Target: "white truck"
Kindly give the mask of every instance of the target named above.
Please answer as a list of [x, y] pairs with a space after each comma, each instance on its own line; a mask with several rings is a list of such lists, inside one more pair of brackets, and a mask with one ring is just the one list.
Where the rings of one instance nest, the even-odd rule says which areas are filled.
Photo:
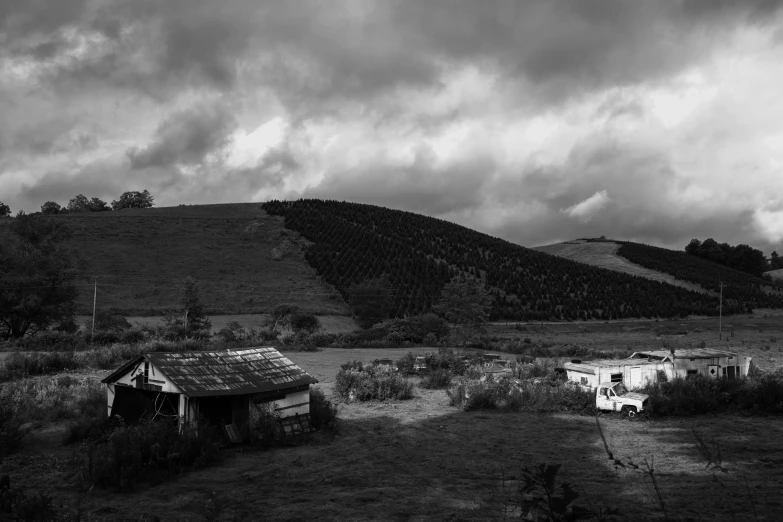
[[610, 411], [620, 411], [632, 417], [643, 411], [648, 399], [647, 395], [628, 391], [625, 387], [622, 382], [606, 382], [599, 385], [596, 389], [596, 406], [599, 410]]

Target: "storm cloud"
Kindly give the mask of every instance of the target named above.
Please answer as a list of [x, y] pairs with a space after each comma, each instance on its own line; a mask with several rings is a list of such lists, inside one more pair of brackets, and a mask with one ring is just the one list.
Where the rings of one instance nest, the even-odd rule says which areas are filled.
[[782, 1], [750, 1], [492, 0], [483, 3], [470, 0], [352, 0], [335, 5], [313, 0], [268, 1], [153, 0], [63, 0], [52, 4], [14, 0], [0, 3], [0, 198], [15, 209], [35, 210], [48, 199], [64, 203], [79, 192], [112, 200], [125, 190], [150, 189], [159, 205], [265, 200], [271, 198], [322, 197], [379, 204], [445, 218], [528, 246], [589, 235], [603, 235], [681, 248], [693, 237], [750, 243], [769, 252], [783, 242], [783, 134], [779, 127], [783, 111], [777, 87], [783, 80]]

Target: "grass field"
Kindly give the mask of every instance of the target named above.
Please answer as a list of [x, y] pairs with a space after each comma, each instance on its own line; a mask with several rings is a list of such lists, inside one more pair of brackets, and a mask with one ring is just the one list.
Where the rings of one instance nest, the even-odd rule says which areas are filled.
[[[298, 305], [307, 311], [320, 314], [348, 314], [348, 308], [338, 293], [319, 279], [305, 260], [302, 249], [306, 243], [296, 233], [284, 228], [282, 218], [268, 215], [256, 203], [168, 207], [96, 213], [72, 214], [56, 217], [67, 223], [74, 232], [73, 244], [77, 245], [83, 260], [79, 281], [80, 294], [78, 304], [80, 313], [92, 313], [94, 279], [98, 279], [98, 309], [116, 309], [127, 315], [158, 316], [163, 309], [175, 307], [181, 280], [189, 275], [200, 283], [202, 300], [211, 314], [234, 314], [263, 313], [282, 303]], [[11, 220], [0, 222], [0, 241], [8, 232], [7, 227]]]
[[[661, 519], [651, 484], [643, 473], [614, 468], [606, 456], [594, 418], [571, 415], [502, 414], [486, 412], [463, 412], [449, 406], [445, 392], [416, 388], [416, 397], [410, 401], [374, 403], [340, 403], [341, 430], [337, 439], [317, 438], [313, 444], [264, 452], [229, 450], [227, 461], [216, 467], [185, 474], [177, 480], [131, 493], [117, 494], [95, 489], [78, 495], [73, 491], [66, 461], [75, 450], [58, 445], [58, 425], [44, 425], [37, 428], [21, 453], [7, 458], [3, 467], [17, 487], [45, 488], [70, 507], [79, 499], [92, 521], [143, 520], [144, 514], [170, 520], [344, 520], [502, 520], [506, 496], [513, 494], [521, 468], [542, 462], [563, 464], [562, 478], [575, 484], [583, 502], [620, 508], [624, 518]], [[783, 418], [713, 416], [661, 421], [631, 421], [612, 415], [599, 416], [611, 450], [624, 459], [652, 459], [667, 512], [675, 519], [721, 519], [753, 520], [753, 509], [761, 520], [779, 520], [783, 515], [779, 493], [783, 480]], [[330, 396], [334, 376], [341, 363], [354, 359], [369, 361], [382, 355], [396, 357], [408, 350], [329, 349], [315, 353], [287, 353], [290, 358], [321, 380], [319, 386]], [[720, 486], [698, 452], [693, 429], [705, 440], [719, 443], [727, 473], [719, 473]]]
[[635, 264], [616, 254], [621, 245], [610, 242], [588, 242], [584, 240], [574, 240], [555, 244], [536, 247], [533, 249], [543, 252], [580, 262], [653, 280], [667, 283], [684, 288], [704, 293], [711, 293], [698, 285], [677, 279], [670, 275], [652, 270]]

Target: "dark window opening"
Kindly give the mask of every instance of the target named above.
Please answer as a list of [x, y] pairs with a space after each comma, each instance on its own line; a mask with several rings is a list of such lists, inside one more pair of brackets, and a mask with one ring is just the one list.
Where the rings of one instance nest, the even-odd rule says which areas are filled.
[[621, 373], [613, 373], [615, 374], [611, 374], [611, 382], [622, 382], [623, 378], [623, 374]]
[[147, 384], [149, 383], [149, 362], [145, 362], [144, 365], [144, 383]]
[[687, 379], [697, 376], [698, 374], [698, 370], [687, 370], [686, 380]]

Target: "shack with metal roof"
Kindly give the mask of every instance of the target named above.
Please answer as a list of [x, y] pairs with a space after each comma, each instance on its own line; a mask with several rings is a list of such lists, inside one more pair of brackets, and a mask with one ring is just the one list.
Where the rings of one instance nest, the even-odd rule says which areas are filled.
[[563, 365], [568, 379], [587, 387], [594, 388], [604, 382], [623, 382], [628, 389], [639, 389], [649, 383], [678, 378], [688, 378], [699, 375], [711, 378], [726, 378], [730, 379], [748, 376], [752, 358], [743, 356], [737, 353], [707, 348], [696, 349], [656, 350], [636, 352], [626, 359], [579, 361], [568, 362]]
[[213, 425], [222, 424], [240, 426], [247, 423], [251, 408], [256, 404], [269, 403], [283, 418], [295, 415], [309, 415], [310, 386], [318, 381], [272, 347], [259, 347], [232, 350], [179, 353], [148, 353], [133, 359], [102, 380], [107, 389], [108, 415], [121, 415], [126, 422], [134, 422], [145, 415], [151, 418], [174, 417], [184, 426], [194, 426], [201, 418]]
[[632, 355], [630, 359], [644, 359], [665, 363], [668, 369], [667, 374], [668, 378], [687, 378], [691, 376], [700, 375], [711, 378], [719, 378], [724, 377], [730, 379], [739, 378], [747, 376], [753, 359], [735, 352], [708, 348], [687, 348], [689, 349], [661, 350], [654, 350], [637, 352]]
[[665, 366], [662, 362], [636, 359], [614, 359], [612, 360], [573, 361], [562, 364], [568, 379], [581, 385], [592, 389], [605, 382], [623, 382], [627, 388], [632, 389], [640, 388], [650, 382], [657, 382], [660, 376], [659, 372], [666, 372]]

